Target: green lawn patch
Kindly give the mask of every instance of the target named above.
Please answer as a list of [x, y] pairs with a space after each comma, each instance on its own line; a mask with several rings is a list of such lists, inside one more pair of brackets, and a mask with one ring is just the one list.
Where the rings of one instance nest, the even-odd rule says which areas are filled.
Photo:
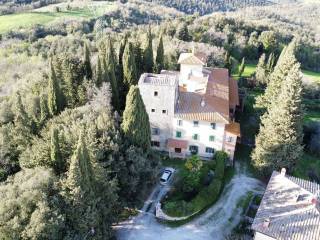
[[316, 82], [320, 83], [320, 72], [316, 72], [304, 70], [302, 71], [305, 77], [310, 79]]
[[307, 153], [304, 153], [304, 154], [300, 160], [297, 164], [293, 172], [293, 175], [296, 177], [308, 180], [313, 180], [311, 179], [310, 178], [309, 173], [313, 172], [319, 176], [320, 176], [320, 158], [318, 157], [313, 156]]
[[[245, 67], [244, 71], [242, 75], [242, 77], [247, 78], [251, 77], [255, 72], [256, 68], [256, 64], [246, 64]], [[237, 80], [239, 79], [238, 73], [234, 74], [233, 73], [232, 77]]]
[[[54, 21], [58, 19], [75, 19], [79, 18], [88, 19], [100, 16], [110, 10], [114, 9], [116, 5], [114, 3], [106, 2], [100, 2], [100, 5], [94, 4], [81, 5], [80, 7], [73, 7], [68, 11], [65, 6], [60, 4], [50, 6], [38, 9], [32, 12], [4, 15], [0, 16], [0, 33], [4, 33], [11, 30], [15, 30], [21, 28], [29, 28], [37, 24], [44, 25]], [[59, 13], [54, 11], [55, 6], [61, 7], [62, 10]], [[75, 6], [74, 4], [71, 6]]]

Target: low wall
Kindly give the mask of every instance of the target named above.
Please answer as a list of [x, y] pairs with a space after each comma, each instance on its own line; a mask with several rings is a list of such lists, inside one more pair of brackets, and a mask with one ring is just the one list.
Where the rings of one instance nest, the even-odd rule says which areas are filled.
[[173, 217], [169, 216], [163, 212], [162, 208], [161, 207], [161, 203], [159, 203], [161, 202], [157, 203], [156, 208], [156, 218], [167, 221], [182, 221], [187, 219], [197, 214], [198, 212], [193, 213], [192, 215], [181, 217]]

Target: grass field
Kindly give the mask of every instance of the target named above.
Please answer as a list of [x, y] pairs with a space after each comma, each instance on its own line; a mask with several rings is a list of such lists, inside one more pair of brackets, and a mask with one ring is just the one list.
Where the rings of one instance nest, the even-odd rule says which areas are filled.
[[317, 82], [320, 83], [320, 74], [319, 72], [315, 72], [303, 70], [304, 71], [302, 71], [305, 77]]
[[[0, 33], [4, 33], [8, 31], [17, 29], [22, 28], [27, 28], [31, 27], [36, 24], [44, 25], [58, 19], [65, 19], [81, 18], [88, 19], [99, 16], [103, 15], [103, 14], [116, 8], [115, 3], [105, 1], [100, 2], [94, 2], [87, 4], [76, 2], [70, 3], [69, 11], [66, 4], [67, 3], [63, 3], [52, 5], [37, 9], [31, 12], [6, 15], [0, 16]], [[60, 13], [55, 11], [56, 7], [59, 7]]]

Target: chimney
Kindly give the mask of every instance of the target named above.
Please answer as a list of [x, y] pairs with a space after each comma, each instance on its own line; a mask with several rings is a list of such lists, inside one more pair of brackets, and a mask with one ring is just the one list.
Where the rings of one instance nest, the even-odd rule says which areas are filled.
[[282, 168], [281, 171], [281, 176], [285, 177], [286, 173], [286, 169], [284, 168]]

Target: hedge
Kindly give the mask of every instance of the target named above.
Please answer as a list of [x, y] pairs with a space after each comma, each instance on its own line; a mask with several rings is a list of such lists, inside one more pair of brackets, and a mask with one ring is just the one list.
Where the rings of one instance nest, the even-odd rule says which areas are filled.
[[214, 178], [210, 184], [199, 192], [198, 195], [189, 202], [186, 202], [182, 200], [178, 201], [167, 202], [164, 209], [168, 215], [175, 217], [191, 216], [207, 208], [213, 204], [217, 201], [223, 186], [222, 182], [224, 177], [225, 162], [228, 157], [226, 153], [222, 151], [218, 151], [215, 155], [216, 165]]

